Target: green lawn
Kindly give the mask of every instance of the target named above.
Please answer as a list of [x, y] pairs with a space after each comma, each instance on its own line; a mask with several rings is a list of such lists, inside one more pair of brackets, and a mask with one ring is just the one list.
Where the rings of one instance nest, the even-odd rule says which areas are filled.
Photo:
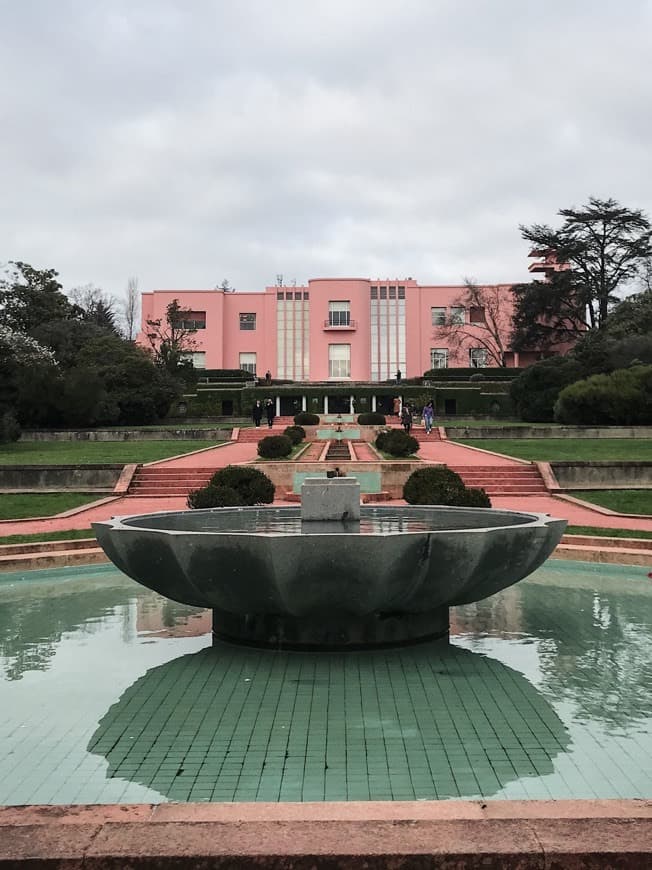
[[529, 423], [518, 420], [504, 419], [489, 419], [485, 420], [473, 419], [461, 419], [447, 418], [439, 421], [435, 418], [435, 425], [440, 425], [446, 428], [483, 428], [487, 427], [496, 428], [506, 427], [533, 428], [559, 428], [561, 424], [553, 423]]
[[216, 442], [207, 440], [172, 440], [167, 441], [117, 442], [19, 442], [0, 445], [0, 465], [12, 465], [71, 464], [75, 465], [145, 463], [210, 447], [216, 446]]
[[18, 534], [0, 537], [0, 545], [9, 544], [35, 543], [39, 542], [69, 540], [84, 539], [95, 539], [94, 531], [90, 528], [85, 529], [74, 529], [62, 531], [42, 532], [31, 534]]
[[565, 534], [570, 535], [583, 535], [601, 537], [606, 537], [621, 538], [625, 539], [629, 538], [652, 539], [652, 532], [617, 528], [610, 528], [579, 526], [574, 526], [570, 525], [565, 529]]
[[652, 515], [652, 489], [650, 490], [614, 490], [592, 491], [574, 491], [570, 494], [585, 501], [622, 513]]
[[100, 494], [93, 494], [69, 492], [63, 493], [3, 493], [0, 502], [0, 519], [4, 520], [51, 516], [97, 500], [104, 497]]
[[590, 438], [554, 439], [456, 439], [455, 443], [477, 447], [506, 455], [529, 460], [547, 461], [564, 460], [590, 461], [595, 460], [652, 460], [652, 439], [594, 439]]

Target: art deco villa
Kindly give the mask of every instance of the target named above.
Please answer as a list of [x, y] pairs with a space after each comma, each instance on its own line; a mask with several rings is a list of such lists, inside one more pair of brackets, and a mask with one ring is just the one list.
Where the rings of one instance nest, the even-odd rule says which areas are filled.
[[[423, 285], [412, 279], [318, 278], [302, 286], [269, 286], [262, 292], [231, 292], [223, 290], [158, 290], [142, 295], [143, 330], [138, 341], [147, 346], [147, 320], [165, 319], [166, 306], [175, 300], [189, 312], [187, 326], [196, 329], [192, 359], [196, 369], [242, 369], [263, 377], [268, 370], [275, 379], [309, 382], [341, 381], [380, 382], [393, 378], [399, 370], [404, 378], [420, 376], [428, 369], [454, 367], [491, 367], [500, 364], [487, 349], [488, 313], [482, 305], [465, 305], [467, 287]], [[536, 351], [518, 353], [508, 348], [513, 306], [512, 284], [482, 286], [483, 295], [493, 301], [494, 311], [500, 310], [498, 329], [502, 332], [503, 360], [507, 367], [527, 366], [540, 357]], [[558, 267], [545, 256], [542, 262], [533, 263], [529, 269], [546, 273]], [[454, 339], [441, 327], [458, 326]]]

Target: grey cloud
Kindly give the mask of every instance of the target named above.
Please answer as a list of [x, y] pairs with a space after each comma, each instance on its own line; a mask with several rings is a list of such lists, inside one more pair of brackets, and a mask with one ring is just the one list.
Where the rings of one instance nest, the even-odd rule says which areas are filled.
[[1, 2], [0, 55], [6, 73], [0, 77], [0, 173], [4, 207], [0, 212], [0, 256], [58, 268], [67, 286], [90, 281], [120, 293], [129, 275], [139, 274], [141, 289], [210, 286], [227, 276], [238, 289], [260, 289], [279, 272], [301, 281], [320, 275], [412, 275], [423, 282], [457, 282], [466, 274], [488, 282], [525, 279], [527, 247], [518, 234], [519, 222], [554, 221], [557, 208], [586, 201], [589, 195], [611, 196], [651, 212], [652, 186], [649, 169], [652, 3], [630, 0], [625, 9], [606, 0], [553, 0], [537, 5], [515, 0], [316, 0], [311, 4], [296, 0], [140, 0], [88, 3], [81, 0]]

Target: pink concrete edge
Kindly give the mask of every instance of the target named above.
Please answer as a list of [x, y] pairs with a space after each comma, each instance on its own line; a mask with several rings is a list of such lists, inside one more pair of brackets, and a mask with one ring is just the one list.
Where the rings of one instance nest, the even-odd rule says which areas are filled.
[[555, 493], [561, 490], [553, 470], [550, 462], [544, 461], [535, 461], [535, 465], [538, 469], [545, 486], [549, 493]]
[[139, 465], [138, 463], [131, 463], [125, 465], [114, 488], [114, 495], [125, 495], [127, 492], [135, 475]]
[[445, 427], [441, 426], [438, 427], [439, 436], [441, 441], [449, 441], [448, 437], [447, 432]]

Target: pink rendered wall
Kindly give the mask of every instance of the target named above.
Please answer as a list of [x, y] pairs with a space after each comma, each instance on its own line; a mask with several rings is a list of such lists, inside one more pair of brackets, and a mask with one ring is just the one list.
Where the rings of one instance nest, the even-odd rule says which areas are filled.
[[206, 311], [206, 329], [197, 331], [193, 337], [195, 344], [194, 351], [206, 351], [206, 368], [223, 368], [223, 331], [222, 326], [224, 293], [220, 291], [192, 291], [188, 290], [160, 291], [142, 294], [142, 324], [141, 331], [136, 339], [137, 343], [145, 347], [150, 347], [145, 335], [147, 331], [146, 322], [149, 318], [165, 320], [167, 305], [177, 299], [182, 308], [198, 312]]
[[[310, 379], [314, 381], [329, 380], [329, 344], [349, 344], [351, 348], [351, 380], [370, 380], [370, 350], [369, 281], [365, 279], [313, 279], [308, 282], [310, 297]], [[350, 319], [356, 323], [356, 329], [325, 329], [324, 324], [329, 318], [329, 305], [330, 301], [350, 301]]]
[[[276, 297], [264, 292], [255, 293], [236, 293], [224, 294], [224, 309], [222, 325], [223, 339], [223, 362], [220, 368], [235, 369], [239, 368], [239, 352], [256, 352], [257, 376], [264, 376], [268, 369], [274, 374], [276, 370]], [[240, 313], [256, 313], [256, 330], [240, 330]]]

